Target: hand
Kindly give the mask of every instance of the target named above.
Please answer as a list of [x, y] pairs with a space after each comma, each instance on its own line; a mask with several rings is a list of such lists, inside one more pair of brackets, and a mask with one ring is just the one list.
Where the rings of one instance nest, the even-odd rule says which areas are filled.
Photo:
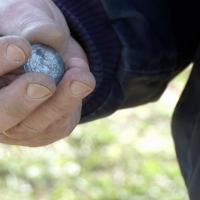
[[[8, 144], [35, 147], [47, 145], [52, 143], [69, 135], [79, 122], [81, 114], [82, 100], [94, 90], [95, 86], [95, 80], [89, 69], [87, 58], [81, 46], [71, 37], [69, 29], [63, 16], [59, 10], [51, 0], [8, 0], [4, 1], [0, 1], [0, 33], [2, 36], [0, 39], [0, 87], [2, 87], [0, 90], [0, 142]], [[57, 88], [51, 78], [45, 75], [38, 73], [32, 73], [22, 74], [21, 66], [27, 61], [31, 54], [31, 48], [30, 43], [42, 43], [54, 48], [62, 55], [66, 65], [70, 68], [67, 72]]]

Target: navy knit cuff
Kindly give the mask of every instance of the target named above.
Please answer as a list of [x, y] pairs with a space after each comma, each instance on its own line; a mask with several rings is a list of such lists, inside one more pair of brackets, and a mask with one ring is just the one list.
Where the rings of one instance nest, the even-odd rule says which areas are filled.
[[67, 21], [73, 36], [82, 46], [85, 50], [89, 59], [90, 67], [91, 72], [93, 73], [96, 79], [97, 85], [95, 90], [89, 97], [85, 99], [83, 106], [82, 114], [82, 118], [81, 122], [92, 120], [89, 115], [94, 116], [94, 112], [102, 106], [109, 94], [112, 87], [112, 83], [115, 77], [117, 71], [117, 67], [120, 57], [121, 48], [120, 43], [112, 26], [111, 22], [108, 18], [100, 1], [86, 0], [54, 0], [55, 4], [60, 8], [66, 18]]

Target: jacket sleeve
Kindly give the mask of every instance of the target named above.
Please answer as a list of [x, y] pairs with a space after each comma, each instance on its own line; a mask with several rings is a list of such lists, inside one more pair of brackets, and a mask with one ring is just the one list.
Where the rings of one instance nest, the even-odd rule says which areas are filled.
[[146, 1], [140, 0], [80, 0], [76, 1], [72, 0], [55, 0], [55, 2], [62, 11], [65, 16], [73, 35], [80, 43], [84, 48], [88, 56], [90, 64], [90, 68], [96, 79], [97, 85], [95, 90], [84, 102], [81, 122], [86, 122], [106, 116], [121, 108], [132, 107], [140, 105], [157, 100], [163, 92], [169, 82], [180, 70], [176, 64], [176, 49], [171, 29], [168, 6], [165, 0], [150, 0]]

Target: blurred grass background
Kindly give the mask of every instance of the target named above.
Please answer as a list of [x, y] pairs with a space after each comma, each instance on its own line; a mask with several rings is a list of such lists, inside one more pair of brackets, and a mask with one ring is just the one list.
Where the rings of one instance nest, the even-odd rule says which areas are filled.
[[136, 108], [119, 111], [110, 117], [77, 127], [73, 134], [68, 138], [46, 147], [36, 148], [28, 148], [5, 145], [1, 144], [0, 149], [0, 199], [3, 200], [103, 200], [188, 200], [186, 190], [176, 160], [175, 153], [170, 131], [170, 121], [173, 110], [188, 76], [191, 70], [187, 69], [180, 75], [173, 80], [160, 100], [156, 103], [150, 104]]

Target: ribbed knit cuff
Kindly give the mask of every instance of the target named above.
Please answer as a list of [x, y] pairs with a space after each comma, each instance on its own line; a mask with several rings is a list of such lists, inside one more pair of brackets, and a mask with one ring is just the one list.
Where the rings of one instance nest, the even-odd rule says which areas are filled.
[[118, 64], [120, 57], [121, 48], [120, 43], [118, 39], [110, 21], [108, 18], [100, 1], [95, 0], [54, 0], [55, 4], [60, 8], [64, 15], [66, 19], [71, 31], [73, 36], [82, 46], [85, 50], [87, 54], [89, 61], [91, 71], [94, 75], [96, 79], [97, 85], [95, 90], [89, 97], [85, 99], [83, 106], [82, 114], [82, 118], [81, 122], [92, 120], [95, 110], [100, 109], [103, 105], [106, 99], [109, 94], [112, 87], [112, 82], [115, 78], [116, 73]]

